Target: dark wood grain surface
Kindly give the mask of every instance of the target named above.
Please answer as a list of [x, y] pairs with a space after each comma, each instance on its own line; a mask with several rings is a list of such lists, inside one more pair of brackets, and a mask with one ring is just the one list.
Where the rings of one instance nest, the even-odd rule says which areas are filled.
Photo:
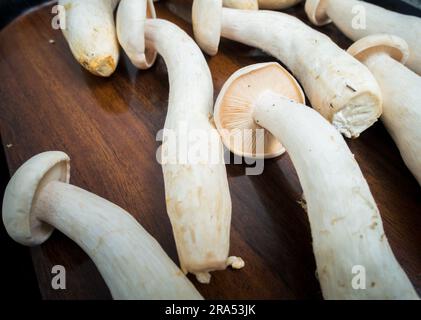
[[[81, 68], [73, 58], [61, 33], [51, 28], [51, 3], [21, 16], [0, 32], [0, 127], [4, 150], [11, 175], [26, 160], [37, 153], [48, 150], [61, 150], [69, 154], [72, 159], [71, 182], [110, 200], [130, 212], [158, 241], [173, 260], [178, 261], [170, 225], [165, 208], [164, 186], [160, 166], [154, 158], [159, 145], [154, 136], [163, 127], [168, 103], [168, 84], [165, 64], [161, 58], [149, 71], [137, 71], [123, 54], [115, 74], [107, 79], [95, 77]], [[315, 275], [315, 264], [312, 252], [310, 230], [306, 214], [299, 204], [302, 191], [288, 154], [265, 163], [265, 172], [260, 176], [245, 176], [242, 165], [227, 165], [233, 206], [231, 241], [231, 253], [244, 257], [247, 266], [241, 271], [228, 270], [214, 273], [211, 285], [202, 285], [190, 278], [206, 299], [321, 299], [321, 291]], [[405, 166], [396, 147], [382, 125], [378, 123], [358, 139], [348, 142], [358, 161], [381, 211], [387, 236], [395, 254], [419, 292], [421, 292], [421, 196], [420, 187]], [[57, 231], [46, 243], [30, 250], [43, 299], [110, 299], [110, 293], [93, 263], [75, 244]], [[275, 60], [258, 50], [223, 40], [218, 55], [208, 59], [214, 82], [216, 96], [225, 80], [238, 68], [254, 63]], [[65, 266], [67, 271], [67, 290], [57, 291], [51, 288], [51, 267], [58, 264]], [[172, 21], [191, 34], [191, 26], [159, 3], [155, 6], [159, 17]], [[351, 44], [333, 25], [319, 29], [328, 34], [344, 48]], [[303, 6], [288, 11], [304, 20]]]

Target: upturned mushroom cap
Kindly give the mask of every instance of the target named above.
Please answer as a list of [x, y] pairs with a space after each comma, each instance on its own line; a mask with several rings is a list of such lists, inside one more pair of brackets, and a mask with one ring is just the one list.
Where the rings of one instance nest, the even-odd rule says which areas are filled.
[[[146, 47], [145, 43], [144, 28], [144, 23], [146, 19], [156, 19], [156, 14], [153, 0], [145, 0], [146, 12], [138, 9], [143, 4], [129, 1], [121, 2], [117, 11], [116, 25], [117, 35], [121, 45], [133, 64], [138, 68], [144, 70], [150, 68], [155, 62], [157, 55], [157, 51], [150, 47]], [[141, 23], [138, 21], [144, 21]]]
[[410, 54], [408, 45], [405, 40], [399, 37], [393, 35], [385, 34], [379, 34], [377, 35], [371, 35], [363, 38], [354, 43], [351, 47], [348, 48], [348, 53], [352, 55], [359, 60], [365, 60], [372, 55], [383, 53], [387, 54], [394, 59], [404, 64], [406, 63], [408, 59]]
[[195, 39], [201, 49], [205, 51], [208, 55], [213, 55], [217, 54], [221, 35], [222, 15], [222, 6], [223, 8], [222, 0], [194, 0], [192, 8], [192, 22]]
[[[151, 67], [154, 64], [157, 57], [157, 51], [148, 47], [145, 46], [145, 51], [144, 55], [138, 62], [138, 67], [141, 69], [147, 69]], [[155, 19], [157, 18], [153, 0], [147, 0], [147, 7], [146, 18], [151, 19]], [[145, 39], [142, 40], [145, 41]]]
[[70, 159], [65, 153], [56, 151], [51, 151], [39, 154], [33, 157], [26, 162], [18, 169], [9, 182], [6, 188], [3, 203], [3, 222], [8, 233], [14, 240], [24, 245], [32, 246], [40, 244], [49, 238], [54, 228], [31, 215], [32, 206], [37, 196], [38, 192], [43, 186], [52, 181], [59, 181], [68, 183], [70, 176]]
[[[218, 97], [215, 105], [214, 116], [215, 125], [220, 133], [224, 144], [229, 149], [235, 154], [249, 158], [273, 158], [282, 154], [286, 151], [282, 145], [269, 131], [265, 130], [254, 121], [253, 115], [253, 111], [258, 100], [262, 93], [269, 91], [276, 93], [300, 103], [305, 103], [305, 96], [300, 86], [293, 76], [280, 65], [276, 62], [256, 64], [240, 69], [231, 76], [224, 85]], [[260, 144], [264, 138], [264, 150], [260, 150], [255, 146]], [[263, 129], [264, 135], [256, 135], [256, 129]]]
[[327, 4], [328, 6], [328, 1], [324, 0], [306, 0], [305, 7], [305, 11], [309, 19], [314, 25], [318, 26], [322, 26], [331, 23], [331, 19], [328, 16], [326, 12]]

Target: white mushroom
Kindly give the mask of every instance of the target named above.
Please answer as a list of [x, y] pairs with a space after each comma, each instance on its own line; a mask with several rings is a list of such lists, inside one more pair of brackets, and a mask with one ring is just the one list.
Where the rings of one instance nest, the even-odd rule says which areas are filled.
[[[209, 54], [217, 53], [220, 36], [262, 49], [277, 58], [287, 66], [302, 84], [314, 108], [333, 124], [342, 133], [347, 137], [357, 137], [380, 117], [382, 101], [380, 90], [376, 81], [367, 68], [361, 63], [336, 45], [330, 38], [312, 29], [296, 18], [283, 13], [270, 11], [252, 11], [223, 8], [216, 2], [206, 6], [202, 0], [195, 0], [193, 4], [192, 19], [196, 39], [199, 45]], [[207, 19], [202, 18], [207, 14]]]
[[113, 12], [119, 0], [59, 0], [59, 5], [63, 6], [65, 10], [65, 26], [63, 33], [76, 60], [85, 68], [93, 74], [106, 77], [111, 75], [115, 71], [119, 57], [119, 48], [116, 36]]
[[[341, 135], [318, 113], [302, 104], [304, 100], [301, 90], [296, 81], [277, 63], [266, 63], [247, 67], [234, 73], [223, 86], [216, 103], [214, 116], [216, 125], [227, 147], [241, 154], [241, 149], [229, 139], [230, 133], [250, 129], [263, 128], [282, 142], [289, 154], [300, 179], [307, 204], [319, 280], [325, 299], [419, 299], [411, 283], [395, 258], [385, 236], [380, 215], [373, 197], [357, 163]], [[365, 289], [360, 289], [353, 279], [358, 275], [353, 274], [355, 266], [361, 266], [365, 272], [366, 277]], [[250, 151], [246, 142], [245, 155]]]
[[70, 176], [69, 156], [62, 152], [44, 152], [33, 157], [22, 165], [12, 177], [6, 189], [3, 204], [3, 221], [9, 235], [16, 241], [24, 245], [33, 246], [41, 244], [49, 238], [55, 227], [79, 245], [92, 259], [108, 286], [114, 299], [202, 299], [200, 294], [166, 254], [154, 238], [148, 234], [128, 212], [110, 202], [78, 187], [68, 184]]
[[[202, 53], [197, 45], [187, 34], [174, 24], [161, 19], [147, 19], [144, 27], [145, 35], [140, 28], [133, 28], [137, 32], [132, 34], [134, 39], [145, 39], [146, 49], [157, 51], [165, 60], [169, 74], [170, 90], [167, 116], [163, 132], [173, 133], [176, 141], [163, 139], [162, 152], [166, 159], [162, 159], [167, 209], [172, 226], [181, 267], [184, 272], [190, 272], [196, 275], [199, 282], [206, 283], [210, 281], [210, 271], [226, 269], [227, 265], [238, 266], [240, 258], [228, 260], [230, 234], [231, 212], [231, 202], [221, 140], [210, 120], [213, 106], [213, 86], [210, 72]], [[197, 150], [201, 152], [200, 159], [190, 156]], [[200, 132], [206, 138], [192, 137], [194, 132]], [[124, 16], [118, 14], [117, 19]]]
[[351, 0], [307, 0], [305, 7], [308, 16], [312, 23], [320, 26], [333, 22], [346, 36], [355, 41], [367, 36], [382, 33], [392, 34], [401, 37], [408, 43], [410, 52], [409, 58], [407, 63], [408, 67], [417, 73], [421, 75], [421, 19], [417, 17], [397, 13], [363, 1]]
[[353, 55], [365, 64], [370, 70], [378, 81], [384, 98], [383, 113], [381, 118], [397, 145], [406, 164], [421, 185], [421, 77], [410, 70], [403, 65], [408, 60], [409, 52], [408, 46], [404, 40], [395, 36], [387, 35], [372, 35], [358, 41], [348, 49], [348, 52]]
[[116, 24], [118, 40], [124, 50], [133, 64], [140, 69], [146, 69], [152, 66], [157, 56], [156, 51], [145, 48], [145, 41], [144, 37], [138, 35], [144, 35], [145, 22], [147, 18], [157, 18], [152, 0], [121, 0], [117, 12]]

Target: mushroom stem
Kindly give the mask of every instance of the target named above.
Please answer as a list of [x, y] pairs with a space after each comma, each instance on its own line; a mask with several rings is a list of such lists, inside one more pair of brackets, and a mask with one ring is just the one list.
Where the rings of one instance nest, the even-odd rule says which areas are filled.
[[287, 66], [301, 83], [314, 108], [333, 124], [338, 130], [348, 138], [357, 137], [365, 130], [375, 123], [381, 114], [381, 95], [380, 90], [374, 78], [366, 67], [332, 42], [330, 38], [312, 29], [294, 17], [279, 12], [261, 11], [254, 12], [224, 8], [222, 12], [222, 25], [221, 32], [223, 37], [262, 49], [277, 58]]
[[421, 185], [421, 91], [421, 77], [416, 74], [394, 59], [389, 55], [385, 53], [379, 53], [369, 56], [366, 60], [362, 60], [367, 66], [376, 78], [379, 84], [384, 97], [383, 114], [381, 118], [387, 129], [397, 145], [406, 164]]
[[63, 6], [65, 10], [65, 26], [63, 33], [76, 60], [85, 68], [93, 74], [106, 77], [111, 75], [116, 69], [119, 57], [119, 48], [116, 36], [113, 11], [120, 0], [93, 0], [89, 1], [83, 0], [59, 0], [59, 4]]
[[[207, 284], [210, 280], [210, 271], [225, 269], [230, 260], [228, 260], [231, 214], [231, 202], [221, 140], [211, 121], [213, 102], [213, 87], [211, 75], [205, 59], [198, 46], [187, 34], [174, 24], [164, 20], [156, 19], [146, 21], [145, 30], [146, 46], [155, 49], [164, 58], [168, 71], [170, 87], [168, 110], [164, 130], [175, 134], [175, 141], [164, 140], [161, 150], [168, 158], [162, 164], [165, 186], [167, 210], [172, 225], [182, 271], [194, 273], [198, 280]], [[192, 154], [193, 150], [204, 150], [205, 157], [197, 161], [187, 156]], [[188, 136], [195, 131], [205, 134], [205, 139]], [[185, 146], [185, 151], [180, 153], [180, 146]], [[209, 143], [211, 138], [214, 143]]]
[[[282, 142], [290, 156], [299, 177], [306, 198], [319, 279], [324, 297], [328, 299], [419, 299], [411, 283], [394, 256], [385, 236], [379, 211], [358, 165], [343, 138], [328, 122], [312, 109], [277, 94], [267, 91], [260, 96], [254, 108], [254, 120], [261, 126], [269, 131]], [[366, 290], [353, 289], [353, 268], [360, 265], [366, 269]]]
[[62, 182], [54, 181], [44, 186], [38, 194], [32, 209], [32, 216], [55, 227], [74, 241], [87, 253], [94, 262], [109, 288], [114, 299], [201, 299], [200, 295], [189, 281], [169, 258], [154, 238], [147, 233], [127, 211], [100, 197], [75, 186]]
[[363, 1], [353, 0], [306, 0], [306, 12], [312, 22], [317, 25], [323, 25], [332, 22], [347, 36], [351, 39], [355, 41], [370, 35], [382, 33], [392, 34], [403, 38], [408, 44], [411, 51], [408, 62], [408, 67], [415, 71], [416, 73], [421, 74], [421, 19], [417, 17], [402, 14], [387, 10], [381, 7]]

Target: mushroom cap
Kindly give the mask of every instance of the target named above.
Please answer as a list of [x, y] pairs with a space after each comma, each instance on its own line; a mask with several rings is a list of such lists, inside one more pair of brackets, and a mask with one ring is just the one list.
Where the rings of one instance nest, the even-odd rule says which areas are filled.
[[314, 25], [318, 26], [322, 26], [331, 23], [332, 21], [328, 16], [326, 12], [326, 8], [328, 4], [326, 0], [306, 0], [305, 7], [305, 11], [309, 19]]
[[[141, 69], [147, 69], [151, 67], [154, 64], [157, 57], [157, 51], [151, 48], [145, 46], [145, 49], [144, 60], [138, 61], [140, 62], [138, 66]], [[147, 7], [146, 18], [151, 19], [156, 19], [157, 17], [154, 5], [153, 0], [147, 0]], [[145, 41], [145, 38], [142, 40]]]
[[365, 60], [370, 56], [374, 54], [385, 53], [394, 59], [404, 64], [406, 63], [408, 59], [410, 54], [409, 47], [405, 40], [399, 37], [393, 35], [385, 34], [378, 34], [376, 35], [371, 35], [363, 38], [354, 43], [354, 44], [347, 49], [348, 53], [352, 55], [359, 60]]
[[[139, 7], [141, 3], [127, 1], [125, 2], [121, 2], [117, 11], [116, 26], [118, 40], [132, 63], [138, 68], [144, 70], [149, 69], [154, 64], [157, 57], [157, 51], [153, 48], [149, 46], [146, 46], [145, 39], [145, 29], [144, 25], [145, 19], [153, 19], [157, 18], [153, 0], [143, 0], [146, 7], [146, 12], [142, 10], [139, 11]], [[128, 11], [132, 12], [134, 10], [136, 11], [133, 17], [122, 16]], [[143, 23], [138, 23], [141, 19]], [[124, 5], [124, 10], [122, 9]]]
[[14, 240], [24, 245], [32, 246], [40, 244], [49, 238], [54, 228], [31, 215], [31, 210], [39, 190], [49, 182], [54, 181], [69, 182], [70, 174], [70, 160], [66, 153], [56, 151], [51, 151], [38, 154], [27, 161], [18, 169], [9, 182], [6, 188], [3, 203], [3, 222], [8, 233]]
[[222, 0], [194, 0], [192, 8], [192, 22], [195, 39], [201, 49], [205, 51], [208, 54], [213, 56], [217, 54], [221, 35], [222, 15], [222, 6], [223, 8]]
[[[224, 145], [235, 154], [243, 157], [259, 159], [264, 158], [273, 158], [279, 156], [285, 152], [284, 147], [271, 133], [260, 126], [254, 121], [253, 112], [255, 105], [262, 93], [270, 91], [301, 103], [305, 104], [305, 96], [300, 86], [293, 76], [279, 64], [274, 62], [251, 65], [236, 71], [226, 82], [220, 92], [215, 105], [214, 116], [214, 121], [223, 141]], [[258, 150], [255, 145], [260, 146], [264, 138], [264, 150]], [[256, 129], [262, 129], [262, 134], [258, 135]]]

